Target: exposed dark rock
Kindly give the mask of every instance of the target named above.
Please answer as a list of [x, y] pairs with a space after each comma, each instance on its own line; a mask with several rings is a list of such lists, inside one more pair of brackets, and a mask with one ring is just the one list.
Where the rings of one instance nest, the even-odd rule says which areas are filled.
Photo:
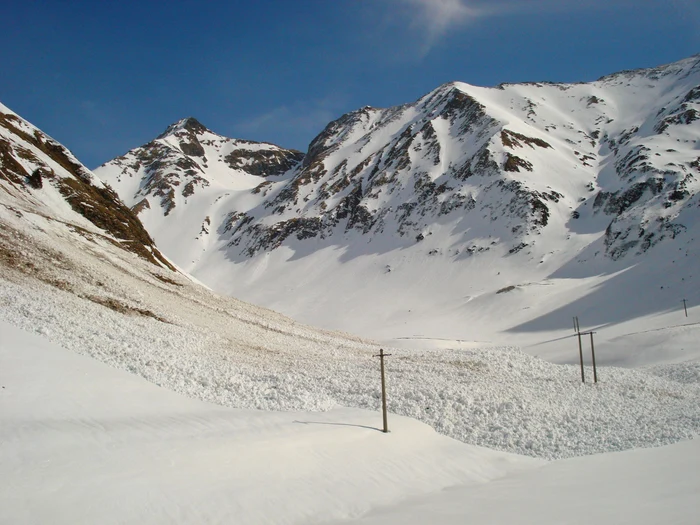
[[278, 176], [288, 171], [304, 159], [304, 154], [298, 151], [292, 150], [263, 150], [253, 151], [245, 149], [239, 149], [233, 151], [226, 156], [224, 160], [232, 169], [240, 169], [252, 175], [261, 176]]
[[501, 130], [501, 140], [504, 146], [513, 149], [516, 147], [524, 148], [523, 143], [534, 149], [535, 145], [541, 148], [553, 148], [550, 144], [543, 140], [538, 138], [528, 137], [522, 134], [505, 129]]
[[203, 133], [209, 130], [193, 117], [189, 117], [169, 126], [162, 134], [157, 137], [157, 139], [163, 138], [179, 130], [183, 130], [188, 133], [195, 135]]
[[517, 253], [523, 249], [528, 246], [528, 244], [523, 242], [522, 242], [517, 245], [512, 247], [509, 251], [509, 254], [513, 254]]
[[12, 147], [10, 143], [0, 137], [0, 176], [14, 185], [19, 187], [23, 187], [23, 182], [29, 175], [21, 164], [14, 157]]
[[138, 216], [143, 209], [150, 209], [150, 204], [147, 198], [143, 198], [143, 199], [133, 206], [132, 207], [131, 209], [134, 214]]
[[620, 192], [599, 192], [594, 201], [593, 206], [595, 210], [604, 205], [604, 213], [611, 215], [619, 215], [641, 199], [645, 192], [648, 191], [654, 195], [659, 193], [663, 188], [663, 179], [655, 179], [653, 178], [646, 181], [633, 184], [627, 190]]
[[528, 171], [533, 171], [533, 164], [526, 160], [506, 152], [506, 160], [503, 167], [504, 171], [511, 172], [520, 172], [521, 167]]
[[657, 124], [654, 129], [658, 133], [662, 133], [667, 130], [670, 125], [687, 125], [700, 119], [700, 112], [694, 108], [689, 108], [667, 117]]
[[41, 189], [43, 186], [43, 178], [45, 171], [41, 168], [37, 168], [28, 178], [28, 183], [32, 188], [37, 189]]
[[202, 157], [205, 155], [205, 151], [203, 147], [195, 137], [191, 143], [181, 142], [180, 145], [181, 150], [187, 155], [192, 156]]

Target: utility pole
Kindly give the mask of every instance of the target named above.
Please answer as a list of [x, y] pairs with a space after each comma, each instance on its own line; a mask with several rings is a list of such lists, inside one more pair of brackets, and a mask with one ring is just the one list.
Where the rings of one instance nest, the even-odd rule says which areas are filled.
[[578, 341], [580, 362], [582, 383], [585, 383], [585, 378], [583, 358], [582, 345], [580, 328], [578, 316], [573, 316], [573, 323], [574, 331], [577, 335]]
[[590, 340], [592, 360], [594, 383], [597, 383], [597, 371], [595, 357], [595, 353], [593, 331], [581, 332], [578, 317], [574, 317], [573, 320], [574, 330], [577, 336], [578, 342], [582, 382], [585, 383], [585, 376], [582, 345], [582, 335], [590, 335]]
[[580, 360], [581, 374], [582, 382], [585, 383], [585, 379], [584, 366], [583, 359], [582, 346], [581, 335], [580, 331], [577, 331], [578, 343], [579, 348]]
[[686, 299], [683, 299], [682, 301], [684, 306], [685, 315], [686, 319], [688, 317], [687, 308]]
[[384, 358], [389, 356], [392, 354], [384, 354], [383, 349], [380, 349], [380, 354], [373, 357], [380, 357], [381, 379], [382, 402], [383, 420], [383, 433], [389, 433], [388, 426], [387, 409], [386, 392], [385, 373]]
[[597, 374], [595, 358], [594, 345], [593, 334], [595, 333], [591, 330], [590, 335], [591, 350], [592, 356], [593, 371], [594, 377], [594, 383], [597, 383]]

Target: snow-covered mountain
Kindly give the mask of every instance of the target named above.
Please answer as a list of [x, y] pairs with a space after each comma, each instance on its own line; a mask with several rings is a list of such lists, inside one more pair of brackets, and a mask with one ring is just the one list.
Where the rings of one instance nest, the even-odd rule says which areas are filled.
[[[216, 219], [220, 209], [229, 209], [241, 206], [234, 201], [242, 192], [255, 194], [297, 165], [304, 156], [301, 152], [283, 149], [270, 144], [225, 138], [210, 131], [195, 119], [190, 117], [171, 125], [155, 140], [112, 161], [109, 168], [99, 168], [101, 175], [149, 225], [149, 229], [163, 233], [160, 242], [179, 245], [183, 239], [179, 231], [172, 231], [173, 224], [182, 225], [196, 219], [199, 230], [196, 236], [200, 243], [188, 243], [189, 251], [206, 242], [211, 230], [218, 226], [212, 224], [212, 217]], [[173, 236], [168, 236], [163, 230], [170, 230]]]
[[[489, 89], [456, 82], [443, 85], [415, 102], [387, 109], [364, 107], [329, 124], [302, 155], [269, 145], [246, 143], [217, 136], [192, 119], [179, 122], [154, 141], [98, 168], [95, 173], [109, 183], [137, 213], [168, 257], [214, 288], [279, 310], [305, 321], [387, 338], [416, 336], [474, 340], [509, 331], [530, 332], [569, 326], [571, 315], [579, 315], [591, 325], [614, 323], [672, 308], [685, 295], [700, 301], [694, 269], [700, 181], [700, 55], [670, 65], [609, 75], [591, 83], [569, 84], [544, 83], [506, 84]], [[626, 311], [611, 307], [610, 298], [626, 295]], [[609, 280], [604, 293], [598, 284]]]

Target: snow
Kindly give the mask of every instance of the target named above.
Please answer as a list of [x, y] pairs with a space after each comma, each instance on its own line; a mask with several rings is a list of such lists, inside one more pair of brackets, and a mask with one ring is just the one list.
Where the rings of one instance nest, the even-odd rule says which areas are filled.
[[376, 507], [391, 505], [449, 487], [477, 485], [516, 471], [541, 465], [540, 461], [464, 445], [435, 433], [432, 429], [411, 419], [392, 416], [392, 433], [378, 432], [376, 414], [356, 409], [337, 409], [323, 413], [291, 412], [279, 413], [228, 409], [179, 396], [138, 378], [67, 351], [5, 323], [0, 323], [0, 443], [0, 476], [8, 482], [0, 484], [0, 523], [217, 523], [234, 520], [238, 524], [295, 523], [357, 517]]
[[0, 477], [11, 482], [0, 484], [0, 523], [217, 523], [233, 521], [238, 524], [349, 523], [454, 523], [615, 524], [693, 523], [696, 517], [700, 475], [700, 439], [661, 448], [591, 456], [550, 463], [466, 445], [439, 435], [418, 421], [392, 415], [390, 434], [379, 432], [377, 413], [340, 407], [323, 413], [235, 410], [192, 400], [58, 347], [44, 339], [0, 321]]
[[452, 524], [495, 524], [515, 523], [526, 525], [565, 524], [569, 525], [610, 524], [627, 525], [688, 524], [697, 523], [697, 498], [700, 491], [700, 441], [696, 440], [658, 449], [639, 450], [558, 461], [539, 469], [529, 470], [479, 486], [466, 488], [457, 487], [415, 499], [408, 503], [374, 511], [354, 522], [359, 524], [408, 525], [429, 523]]
[[[23, 227], [24, 237], [16, 237], [16, 246], [39, 270], [35, 278], [9, 269], [0, 278], [0, 319], [20, 328], [37, 333], [63, 347], [87, 355], [190, 397], [235, 408], [296, 411], [328, 411], [340, 406], [374, 410], [379, 409], [377, 343], [304, 326], [278, 314], [214, 294], [175, 274], [165, 274], [176, 284], [167, 284], [154, 277], [155, 268], [105, 242], [97, 243], [73, 234], [67, 226], [25, 212], [21, 218], [0, 208], [0, 217], [7, 233]], [[581, 385], [577, 366], [552, 364], [505, 345], [475, 344], [468, 349], [432, 348], [424, 340], [415, 349], [393, 349], [387, 364], [390, 412], [415, 418], [435, 428], [438, 432], [467, 443], [541, 458], [559, 458], [667, 444], [694, 437], [700, 428], [700, 384], [692, 379], [698, 370], [697, 362], [683, 362], [642, 370], [599, 367], [600, 383]], [[100, 296], [152, 314], [146, 316], [116, 312], [99, 304]], [[576, 355], [575, 341], [568, 339], [564, 347]]]
[[[222, 247], [228, 240], [203, 233], [203, 216], [212, 213], [211, 232], [235, 205], [259, 206], [244, 188], [250, 183], [219, 173], [170, 218], [200, 217], [184, 231], [155, 212], [148, 216], [169, 231], [166, 246], [177, 263], [218, 289], [255, 297], [296, 317], [377, 337], [381, 342], [308, 326], [277, 313], [212, 292], [187, 275], [158, 268], [117, 247], [110, 238], [72, 211], [57, 192], [26, 190], [0, 179], [0, 475], [0, 523], [407, 523], [635, 523], [696, 523], [700, 475], [700, 332], [695, 241], [686, 237], [624, 265], [596, 258], [601, 225], [592, 221], [578, 232], [566, 219], [569, 194], [551, 217], [555, 232], [538, 243], [544, 253], [505, 255], [496, 249], [476, 258], [464, 255], [464, 235], [483, 248], [514, 239], [496, 237], [487, 217], [465, 225], [464, 218], [446, 217], [423, 227], [424, 241], [407, 245], [387, 234], [367, 239], [353, 230], [327, 242], [294, 240], [272, 252], [242, 261]], [[367, 111], [352, 128], [338, 131], [339, 153], [329, 163], [352, 151], [378, 151], [418, 114], [414, 107]], [[515, 86], [493, 91], [456, 84], [450, 86], [490, 100], [510, 127], [542, 86]], [[603, 79], [592, 88], [543, 86], [560, 98], [541, 115], [558, 114], [593, 89], [610, 101], [616, 87], [638, 81], [625, 75]], [[596, 385], [586, 356], [588, 383], [581, 384], [571, 316], [579, 315], [583, 329], [595, 331], [599, 381]], [[378, 348], [388, 350], [389, 434], [380, 433]], [[447, 120], [437, 120], [435, 129], [447, 162], [479, 144], [455, 145]], [[684, 92], [663, 76], [659, 86], [675, 96]], [[578, 173], [566, 184], [581, 191], [588, 175]], [[35, 148], [37, 158], [63, 176], [53, 160]], [[532, 183], [543, 191], [556, 180], [545, 177]], [[579, 121], [559, 138], [575, 140]], [[564, 162], [533, 153], [533, 163]], [[416, 167], [430, 171], [427, 157], [415, 157]], [[639, 124], [634, 115], [612, 127]], [[409, 197], [409, 186], [397, 189], [398, 200]], [[0, 129], [11, 144], [30, 147]], [[124, 187], [141, 182], [122, 173]], [[513, 129], [536, 137], [532, 130], [513, 125]], [[689, 302], [688, 317], [682, 312], [682, 298]], [[196, 231], [196, 251], [188, 239]], [[270, 191], [279, 191], [287, 174]]]
[[[514, 346], [555, 363], [575, 364], [578, 358], [570, 327], [574, 315], [589, 329], [595, 329], [601, 363], [635, 367], [700, 358], [697, 326], [700, 301], [697, 270], [698, 244], [694, 232], [698, 226], [697, 200], [669, 206], [658, 196], [619, 216], [617, 224], [634, 232], [651, 229], [668, 217], [688, 228], [673, 239], [667, 238], [641, 255], [631, 254], [615, 262], [606, 254], [605, 233], [615, 216], [593, 210], [596, 194], [622, 190], [653, 175], [686, 186], [692, 196], [700, 187], [690, 162], [697, 158], [698, 122], [658, 134], [651, 128], [698, 83], [697, 56], [663, 68], [614, 75], [586, 84], [509, 84], [490, 89], [457, 82], [441, 86], [414, 103], [387, 109], [363, 108], [329, 125], [325, 145], [336, 147], [322, 160], [327, 172], [300, 185], [298, 201], [281, 211], [269, 202], [288, 184], [295, 172], [270, 179], [266, 190], [255, 194], [243, 188], [248, 180], [241, 174], [241, 186], [233, 189], [222, 184], [223, 176], [213, 165], [202, 172], [212, 184], [179, 201], [167, 218], [155, 203], [140, 215], [162, 250], [177, 264], [216, 291], [279, 311], [301, 322], [369, 337], [391, 346], [413, 347]], [[381, 225], [364, 235], [353, 229], [345, 232], [343, 220], [333, 232], [300, 241], [291, 235], [280, 248], [250, 254], [245, 247], [250, 238], [236, 237], [223, 227], [231, 212], [245, 212], [257, 226], [271, 226], [287, 219], [323, 216], [322, 206], [330, 210], [352, 190], [352, 184], [324, 199], [319, 196], [348, 176], [367, 187], [377, 159], [390, 155], [405, 130], [416, 132], [408, 167], [402, 171], [391, 164], [380, 170], [391, 182], [365, 195], [362, 204], [382, 217]], [[421, 203], [406, 221], [406, 235], [398, 234], [397, 210], [405, 203], [416, 203], [416, 177], [423, 172], [436, 186], [445, 183], [457, 194], [475, 199], [476, 207], [437, 217]], [[520, 182], [528, 191], [561, 193], [557, 202], [547, 202], [550, 214], [547, 226], [522, 238], [512, 231], [525, 226], [523, 217], [509, 216], [512, 196], [498, 188], [497, 182]], [[458, 180], [449, 171], [487, 146], [497, 163], [510, 152], [534, 164], [533, 172], [479, 174]], [[457, 94], [466, 94], [484, 107], [485, 116], [465, 132], [459, 119], [452, 123], [438, 112]], [[626, 179], [616, 166], [635, 148], [648, 148], [648, 166]], [[553, 147], [505, 147], [500, 138], [501, 128], [545, 141]], [[425, 133], [416, 133], [426, 124], [433, 128], [440, 161], [435, 163]], [[96, 173], [114, 185], [121, 167], [109, 162]], [[635, 335], [653, 327], [655, 344], [645, 344], [648, 337]], [[688, 321], [682, 317], [681, 299], [686, 298], [690, 307]], [[516, 254], [508, 252], [524, 239], [529, 246]], [[211, 221], [207, 234], [200, 234], [205, 216]], [[118, 191], [127, 202], [136, 190]], [[640, 131], [623, 140], [626, 133], [638, 127]], [[692, 325], [682, 330], [673, 327], [687, 323]], [[513, 292], [497, 293], [513, 285]], [[211, 141], [226, 140], [213, 134]], [[138, 186], [140, 171], [132, 182]]]

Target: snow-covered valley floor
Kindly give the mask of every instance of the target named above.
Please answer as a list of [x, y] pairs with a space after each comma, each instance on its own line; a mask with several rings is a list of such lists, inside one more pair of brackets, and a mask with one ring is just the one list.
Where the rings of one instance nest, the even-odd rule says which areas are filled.
[[[21, 215], [0, 208], [5, 227], [0, 234], [0, 248], [12, 245], [13, 262], [0, 275], [0, 320], [45, 338], [69, 350], [92, 357], [186, 396], [234, 408], [294, 411], [323, 411], [339, 407], [379, 410], [378, 344], [348, 335], [311, 328], [273, 312], [215, 294], [177, 274], [158, 269], [96, 235], [75, 235], [70, 226], [26, 211]], [[581, 384], [579, 367], [549, 363], [512, 347], [489, 346], [469, 349], [391, 349], [387, 365], [390, 412], [420, 420], [445, 435], [470, 444], [547, 459], [553, 459], [667, 444], [691, 438], [700, 432], [700, 362], [693, 360], [638, 369], [599, 367], [599, 384]]]
[[507, 523], [558, 524], [616, 523], [621, 524], [695, 523], [700, 479], [700, 440], [688, 441], [665, 447], [549, 462], [458, 443], [409, 418], [392, 416], [393, 433], [384, 434], [376, 430], [376, 413], [340, 407], [323, 413], [235, 410], [189, 399], [65, 349], [0, 321], [0, 477], [0, 523], [104, 523], [235, 523], [239, 524], [344, 523]]

